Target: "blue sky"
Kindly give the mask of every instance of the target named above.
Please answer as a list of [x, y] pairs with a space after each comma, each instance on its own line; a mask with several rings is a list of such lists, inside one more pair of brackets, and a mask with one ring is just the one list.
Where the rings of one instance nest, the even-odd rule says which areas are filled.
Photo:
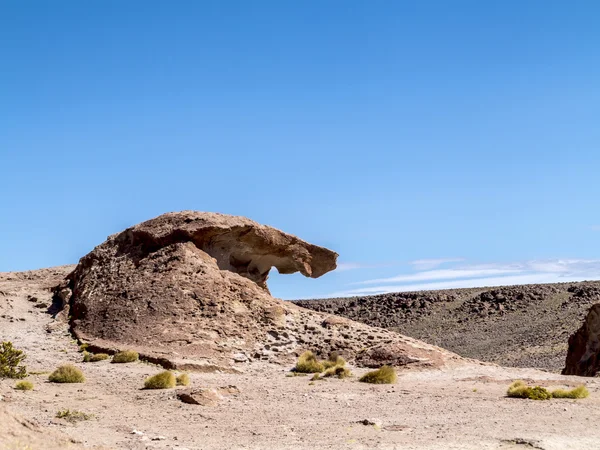
[[341, 269], [316, 280], [273, 274], [270, 284], [273, 294], [283, 298], [372, 293], [396, 290], [600, 278], [600, 181], [600, 56], [600, 3], [592, 1], [420, 1], [148, 1], [60, 2], [9, 0], [0, 3], [0, 192], [0, 272], [74, 263], [113, 232], [168, 211], [192, 209], [244, 215], [338, 251]]

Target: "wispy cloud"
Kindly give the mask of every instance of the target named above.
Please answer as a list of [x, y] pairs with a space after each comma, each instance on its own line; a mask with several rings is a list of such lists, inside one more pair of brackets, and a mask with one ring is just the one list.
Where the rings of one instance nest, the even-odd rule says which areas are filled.
[[[595, 279], [600, 279], [600, 260], [586, 259], [558, 259], [554, 260], [536, 260], [506, 264], [465, 265], [461, 267], [441, 270], [433, 270], [423, 271], [411, 274], [404, 274], [393, 277], [368, 280], [353, 284], [374, 285], [332, 293], [328, 297], [368, 295], [392, 292], [412, 291], [459, 288], [501, 286], [520, 284], [530, 284], [581, 281]], [[418, 281], [428, 281], [422, 284]]]
[[589, 226], [589, 229], [593, 231], [600, 231], [600, 225], [593, 225]]
[[443, 264], [459, 262], [463, 262], [465, 260], [462, 258], [439, 258], [437, 259], [422, 259], [411, 261], [409, 264], [413, 266], [417, 270], [429, 270], [438, 267]]
[[340, 272], [343, 271], [353, 270], [358, 269], [367, 268], [369, 267], [363, 264], [350, 262], [342, 262], [337, 264], [337, 266], [335, 270]]
[[368, 280], [351, 284], [370, 284], [419, 281], [434, 280], [454, 279], [480, 277], [496, 275], [519, 273], [521, 271], [517, 269], [501, 268], [496, 269], [474, 268], [466, 268], [462, 269], [449, 269], [425, 271], [412, 274], [395, 276], [393, 277]]

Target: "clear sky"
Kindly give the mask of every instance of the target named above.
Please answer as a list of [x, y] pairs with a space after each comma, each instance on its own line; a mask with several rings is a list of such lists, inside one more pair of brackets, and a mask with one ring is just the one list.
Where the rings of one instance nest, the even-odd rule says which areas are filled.
[[340, 269], [317, 280], [273, 274], [270, 284], [273, 294], [286, 299], [401, 290], [600, 278], [600, 1], [400, 1], [305, 0], [207, 1], [58, 1], [2, 0], [0, 12], [0, 272], [74, 263], [110, 234], [168, 211], [192, 209], [243, 215], [339, 252]]

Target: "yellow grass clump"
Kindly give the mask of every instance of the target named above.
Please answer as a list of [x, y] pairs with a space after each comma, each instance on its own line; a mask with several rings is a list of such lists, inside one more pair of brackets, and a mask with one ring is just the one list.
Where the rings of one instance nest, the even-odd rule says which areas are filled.
[[34, 384], [32, 382], [28, 381], [20, 381], [15, 385], [15, 389], [24, 391], [31, 390], [34, 388]]
[[176, 377], [172, 372], [168, 371], [164, 371], [157, 374], [146, 379], [144, 383], [144, 389], [165, 389], [174, 388], [176, 385]]
[[368, 383], [375, 384], [392, 384], [396, 382], [397, 376], [394, 368], [386, 365], [384, 365], [379, 369], [367, 373], [362, 376], [358, 381]]
[[182, 373], [176, 377], [176, 385], [179, 386], [188, 386], [190, 383], [190, 378], [188, 374], [186, 373]]
[[74, 366], [69, 364], [58, 367], [54, 372], [49, 375], [49, 381], [56, 383], [82, 383], [86, 380], [81, 370]]
[[139, 355], [137, 352], [129, 350], [124, 350], [126, 351], [122, 351], [115, 354], [112, 359], [112, 363], [128, 363], [137, 361], [139, 359]]
[[587, 398], [589, 395], [589, 390], [583, 385], [574, 388], [570, 390], [558, 389], [552, 391], [552, 398], [561, 398], [578, 399]]
[[584, 385], [579, 386], [570, 390], [558, 389], [551, 391], [543, 387], [537, 386], [533, 387], [529, 386], [521, 380], [517, 380], [510, 385], [507, 391], [507, 397], [537, 400], [548, 400], [552, 398], [560, 398], [579, 399], [589, 397], [589, 392]]
[[294, 369], [296, 372], [305, 373], [319, 373], [323, 371], [324, 367], [322, 363], [318, 361], [315, 355], [311, 351], [307, 351], [302, 353], [299, 358]]

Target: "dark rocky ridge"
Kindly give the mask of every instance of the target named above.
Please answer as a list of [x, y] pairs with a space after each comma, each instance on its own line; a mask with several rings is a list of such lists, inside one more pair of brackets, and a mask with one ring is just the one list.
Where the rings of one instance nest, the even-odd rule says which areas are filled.
[[383, 327], [447, 349], [467, 357], [514, 367], [534, 367], [557, 371], [562, 370], [565, 364], [569, 337], [579, 328], [591, 305], [600, 301], [600, 280], [568, 283], [477, 288], [395, 293], [358, 297], [293, 301], [297, 305], [314, 310], [342, 316], [374, 326]]

